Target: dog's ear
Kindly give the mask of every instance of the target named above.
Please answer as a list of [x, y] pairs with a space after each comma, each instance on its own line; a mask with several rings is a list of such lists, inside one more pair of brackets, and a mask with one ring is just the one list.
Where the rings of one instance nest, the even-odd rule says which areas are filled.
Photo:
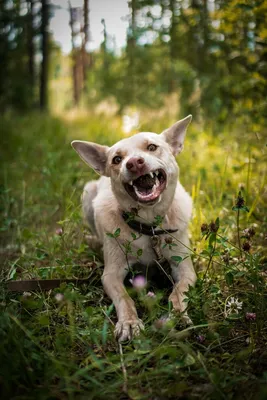
[[175, 156], [181, 152], [183, 148], [184, 139], [185, 137], [187, 128], [192, 119], [192, 115], [188, 115], [187, 117], [177, 122], [169, 128], [162, 132], [161, 135], [171, 148], [173, 153]]
[[90, 142], [75, 140], [71, 142], [72, 147], [76, 150], [80, 157], [100, 175], [106, 175], [107, 154], [109, 147], [97, 144]]

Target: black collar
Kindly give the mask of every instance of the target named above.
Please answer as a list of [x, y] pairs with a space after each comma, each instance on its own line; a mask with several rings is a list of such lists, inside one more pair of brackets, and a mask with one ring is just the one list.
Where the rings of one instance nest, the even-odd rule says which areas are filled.
[[123, 212], [122, 215], [123, 218], [130, 228], [139, 233], [144, 235], [151, 236], [160, 235], [168, 233], [173, 233], [178, 231], [178, 229], [157, 229], [157, 225], [150, 225], [134, 220], [127, 212]]

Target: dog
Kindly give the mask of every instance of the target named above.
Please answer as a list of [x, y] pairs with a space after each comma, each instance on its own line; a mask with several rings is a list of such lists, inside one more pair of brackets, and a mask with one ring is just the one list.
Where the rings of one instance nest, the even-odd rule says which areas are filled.
[[[115, 334], [119, 341], [130, 340], [144, 329], [143, 323], [138, 317], [134, 302], [127, 292], [124, 284], [124, 280], [131, 266], [138, 261], [152, 268], [155, 263], [159, 264], [162, 259], [167, 260], [171, 268], [173, 283], [173, 289], [169, 299], [172, 303], [174, 311], [181, 312], [186, 322], [190, 323], [190, 319], [186, 313], [185, 292], [195, 284], [196, 276], [190, 256], [188, 228], [192, 210], [192, 200], [179, 181], [179, 169], [175, 157], [182, 151], [187, 128], [193, 116], [189, 115], [161, 133], [141, 132], [119, 141], [111, 147], [104, 146], [94, 143], [75, 140], [71, 144], [81, 158], [101, 176], [100, 180], [95, 180], [86, 184], [82, 196], [83, 214], [93, 234], [103, 246], [104, 258], [104, 271], [102, 277], [102, 283], [105, 291], [115, 305], [118, 321], [115, 328]], [[130, 251], [125, 251], [127, 243], [131, 243]], [[167, 243], [173, 241], [173, 246], [164, 244], [165, 239]]]

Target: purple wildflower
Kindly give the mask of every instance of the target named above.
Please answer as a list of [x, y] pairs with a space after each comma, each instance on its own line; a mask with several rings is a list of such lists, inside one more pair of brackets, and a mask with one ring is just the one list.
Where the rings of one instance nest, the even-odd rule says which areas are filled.
[[256, 313], [251, 312], [247, 312], [245, 316], [246, 318], [246, 320], [251, 321], [255, 321], [256, 319]]
[[63, 229], [61, 228], [57, 228], [55, 232], [56, 234], [57, 235], [62, 236], [63, 234]]
[[159, 329], [164, 328], [169, 321], [171, 321], [170, 317], [166, 316], [162, 316], [162, 317], [155, 321], [154, 324], [157, 329]]
[[205, 336], [203, 335], [198, 335], [197, 334], [196, 339], [200, 344], [204, 343], [205, 339]]
[[146, 287], [147, 283], [146, 278], [142, 275], [137, 275], [137, 276], [133, 278], [131, 284], [132, 282], [133, 287], [136, 289], [144, 289]]
[[154, 292], [150, 291], [145, 295], [148, 297], [155, 298], [156, 296]]

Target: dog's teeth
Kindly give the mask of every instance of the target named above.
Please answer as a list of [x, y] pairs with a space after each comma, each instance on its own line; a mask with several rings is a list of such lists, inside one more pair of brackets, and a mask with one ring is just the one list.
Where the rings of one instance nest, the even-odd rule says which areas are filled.
[[153, 172], [148, 173], [150, 174], [151, 178], [153, 178]]
[[158, 170], [156, 171], [155, 172], [156, 176], [158, 176], [159, 172]]
[[133, 181], [130, 181], [129, 184], [130, 185], [132, 186], [133, 185]]

